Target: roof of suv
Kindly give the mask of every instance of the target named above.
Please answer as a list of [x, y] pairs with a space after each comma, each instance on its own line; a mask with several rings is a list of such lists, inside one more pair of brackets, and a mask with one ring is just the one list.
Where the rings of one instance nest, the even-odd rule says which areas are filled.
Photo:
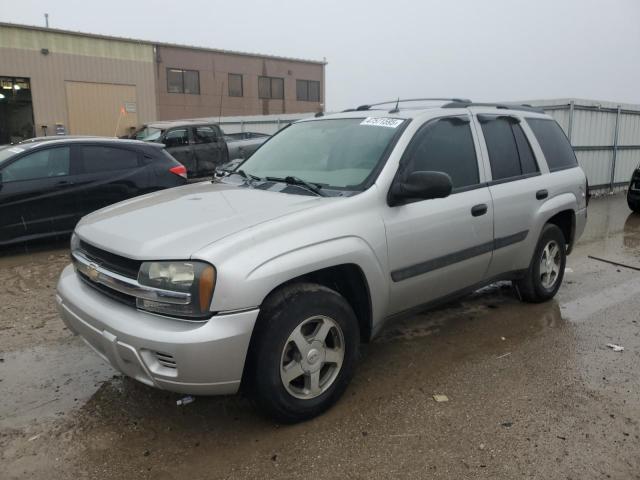
[[[420, 117], [426, 114], [444, 110], [453, 115], [461, 110], [466, 111], [471, 108], [475, 111], [481, 111], [485, 113], [511, 114], [527, 112], [533, 116], [546, 116], [545, 112], [540, 108], [533, 107], [529, 105], [510, 103], [506, 102], [500, 103], [475, 103], [465, 99], [424, 98], [426, 99], [402, 99], [363, 105], [337, 113], [326, 115], [331, 118], [376, 117], [387, 117], [392, 116], [396, 118], [409, 119]], [[305, 119], [303, 121], [312, 121], [318, 118], [318, 114], [316, 117]]]

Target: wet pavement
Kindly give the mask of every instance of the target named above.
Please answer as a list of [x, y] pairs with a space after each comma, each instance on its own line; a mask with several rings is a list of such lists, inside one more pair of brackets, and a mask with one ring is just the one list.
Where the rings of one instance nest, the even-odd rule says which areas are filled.
[[[244, 397], [199, 397], [187, 407], [176, 407], [177, 395], [152, 389], [117, 374], [65, 328], [55, 314], [54, 289], [57, 276], [68, 260], [65, 244], [5, 253], [0, 262], [0, 478], [151, 478], [155, 479], [246, 478], [539, 478], [543, 479], [640, 478], [640, 271], [588, 258], [593, 256], [640, 268], [640, 215], [631, 214], [622, 195], [592, 200], [587, 230], [568, 261], [564, 284], [555, 300], [540, 305], [521, 304], [507, 282], [491, 286], [446, 307], [388, 326], [378, 339], [364, 347], [356, 376], [341, 402], [322, 417], [295, 426], [279, 426], [259, 415]], [[625, 346], [624, 352], [613, 352], [607, 343]], [[433, 394], [447, 395], [448, 402], [434, 402]]]

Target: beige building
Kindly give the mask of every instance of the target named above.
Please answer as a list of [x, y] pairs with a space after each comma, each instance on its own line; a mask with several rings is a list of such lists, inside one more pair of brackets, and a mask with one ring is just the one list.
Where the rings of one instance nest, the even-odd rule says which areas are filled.
[[144, 123], [160, 120], [220, 116], [315, 112], [324, 110], [324, 62], [225, 51], [79, 33], [53, 29], [0, 23], [0, 144], [37, 136], [59, 134], [122, 136]]

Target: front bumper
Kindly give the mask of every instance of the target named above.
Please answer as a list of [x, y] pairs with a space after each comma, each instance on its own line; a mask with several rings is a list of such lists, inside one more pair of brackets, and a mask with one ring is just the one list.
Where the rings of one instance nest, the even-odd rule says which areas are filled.
[[71, 331], [81, 336], [90, 347], [119, 371], [145, 384], [174, 392], [204, 395], [231, 394], [237, 392], [239, 388], [252, 331], [259, 312], [258, 309], [215, 316], [206, 322], [188, 322], [176, 320], [140, 311], [111, 299], [87, 285], [79, 277], [70, 264], [63, 270], [57, 288], [56, 298], [59, 312], [64, 322]]

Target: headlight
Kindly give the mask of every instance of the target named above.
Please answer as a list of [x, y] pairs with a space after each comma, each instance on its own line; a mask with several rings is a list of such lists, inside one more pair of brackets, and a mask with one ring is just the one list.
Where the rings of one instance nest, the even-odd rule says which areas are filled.
[[74, 233], [73, 232], [71, 237], [70, 244], [70, 250], [73, 251], [77, 250], [79, 249], [80, 241], [79, 237]]
[[143, 285], [160, 289], [186, 293], [190, 294], [190, 303], [183, 304], [169, 303], [139, 298], [136, 301], [138, 308], [164, 315], [182, 317], [190, 319], [204, 319], [210, 316], [209, 308], [215, 286], [216, 272], [212, 265], [202, 262], [174, 262], [161, 261], [157, 262], [145, 262], [141, 265], [138, 276], [138, 282]]

